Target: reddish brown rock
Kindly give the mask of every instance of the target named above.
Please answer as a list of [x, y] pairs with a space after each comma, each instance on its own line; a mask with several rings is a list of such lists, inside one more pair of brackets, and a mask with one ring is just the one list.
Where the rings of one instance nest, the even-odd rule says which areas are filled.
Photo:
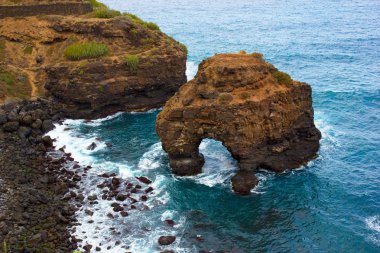
[[[277, 70], [274, 66], [266, 62], [259, 53], [249, 54], [220, 54], [203, 61], [195, 78], [184, 85], [180, 89], [166, 104], [163, 110], [158, 116], [156, 128], [164, 149], [168, 153], [171, 167], [174, 173], [180, 175], [192, 175], [200, 173], [205, 160], [199, 152], [199, 146], [202, 140], [206, 138], [217, 140], [222, 142], [239, 164], [240, 169], [244, 171], [253, 171], [260, 167], [278, 172], [299, 167], [315, 157], [319, 147], [320, 133], [314, 124], [311, 92], [311, 88], [308, 84], [293, 80], [286, 74]], [[243, 183], [244, 175], [236, 177], [233, 181], [233, 188], [245, 194], [258, 182], [250, 174], [246, 174], [250, 178]]]

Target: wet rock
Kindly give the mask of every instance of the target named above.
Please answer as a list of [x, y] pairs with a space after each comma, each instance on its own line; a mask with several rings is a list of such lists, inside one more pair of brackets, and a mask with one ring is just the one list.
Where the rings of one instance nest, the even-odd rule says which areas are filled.
[[97, 196], [98, 195], [94, 194], [89, 196], [86, 198], [90, 201], [92, 201], [97, 200]]
[[150, 184], [153, 182], [151, 180], [145, 177], [141, 176], [142, 177], [135, 177], [141, 182], [146, 184]]
[[121, 211], [120, 214], [122, 217], [127, 217], [129, 215], [128, 212], [124, 211]]
[[149, 187], [143, 191], [146, 193], [149, 193], [153, 191], [154, 189], [151, 187]]
[[233, 190], [238, 193], [242, 195], [246, 195], [250, 194], [251, 189], [252, 189], [258, 184], [258, 180], [253, 171], [245, 171], [240, 170], [238, 173], [231, 178], [232, 186]]
[[173, 243], [176, 239], [176, 237], [174, 236], [162, 236], [158, 239], [158, 243], [161, 245], [169, 245]]
[[42, 139], [43, 143], [48, 147], [54, 146], [53, 145], [53, 141], [50, 136], [43, 136]]
[[44, 120], [42, 123], [42, 129], [44, 132], [48, 132], [54, 129], [56, 127], [53, 124], [52, 120]]
[[164, 221], [164, 223], [171, 227], [174, 227], [175, 223], [173, 220], [168, 219]]
[[139, 198], [143, 201], [147, 201], [148, 199], [149, 198], [145, 195], [143, 195]]
[[86, 252], [90, 252], [92, 248], [92, 245], [88, 244], [89, 245], [85, 245], [83, 248]]
[[97, 146], [95, 142], [92, 142], [87, 148], [87, 150], [94, 150]]
[[127, 199], [127, 196], [123, 194], [119, 194], [114, 198], [119, 201], [123, 201]]

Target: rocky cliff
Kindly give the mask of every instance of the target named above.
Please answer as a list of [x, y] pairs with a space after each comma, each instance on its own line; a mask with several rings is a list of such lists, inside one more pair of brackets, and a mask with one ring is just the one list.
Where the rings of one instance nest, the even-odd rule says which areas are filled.
[[166, 100], [186, 81], [185, 71], [186, 65], [186, 48], [160, 31], [156, 25], [144, 22], [133, 15], [123, 15], [118, 12], [106, 9], [102, 9], [83, 16], [41, 16], [17, 18], [5, 18], [0, 20], [0, 103], [16, 97], [26, 98], [46, 96], [65, 105], [67, 109], [72, 111], [75, 117], [95, 117], [119, 111], [144, 110], [163, 105]]
[[221, 141], [238, 162], [240, 170], [232, 179], [233, 190], [246, 195], [258, 182], [253, 172], [260, 167], [278, 172], [299, 167], [315, 157], [319, 147], [320, 133], [314, 124], [311, 92], [311, 88], [308, 84], [292, 80], [287, 74], [279, 71], [272, 65], [267, 63], [259, 53], [248, 54], [242, 53], [237, 54], [219, 54], [202, 62], [195, 78], [184, 85], [180, 89], [166, 104], [163, 110], [158, 116], [156, 128], [164, 149], [168, 153], [171, 167], [174, 173], [180, 175], [192, 175], [200, 173], [205, 159], [199, 152], [199, 145], [202, 139], [208, 138]]

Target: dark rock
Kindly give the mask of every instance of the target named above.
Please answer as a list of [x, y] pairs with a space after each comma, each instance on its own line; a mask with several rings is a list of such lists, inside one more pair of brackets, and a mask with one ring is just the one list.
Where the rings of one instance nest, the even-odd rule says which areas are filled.
[[120, 214], [122, 217], [127, 217], [129, 215], [128, 212], [124, 211], [121, 211]]
[[169, 245], [173, 243], [176, 239], [176, 237], [174, 236], [162, 236], [158, 239], [158, 243], [161, 245]]
[[235, 175], [231, 178], [232, 186], [233, 190], [238, 193], [242, 195], [246, 195], [250, 194], [251, 189], [252, 189], [258, 184], [258, 180], [253, 171], [245, 171], [239, 170], [241, 171], [238, 171], [236, 175]]
[[22, 119], [22, 124], [29, 126], [31, 126], [33, 122], [33, 120], [32, 116], [28, 114], [29, 115], [25, 115]]
[[5, 124], [7, 121], [7, 116], [5, 112], [0, 110], [0, 125]]
[[149, 187], [143, 191], [146, 193], [149, 193], [153, 191], [154, 189], [151, 187]]
[[54, 129], [56, 127], [53, 124], [52, 120], [44, 120], [42, 123], [42, 129], [44, 132], [48, 132]]
[[123, 201], [128, 197], [126, 195], [122, 194], [116, 194], [118, 195], [114, 198], [119, 201]]
[[97, 199], [97, 195], [94, 194], [89, 196], [86, 198], [90, 201], [98, 200]]
[[20, 128], [19, 126], [18, 133], [19, 137], [22, 138], [28, 138], [30, 135], [32, 131], [30, 127], [22, 126]]
[[141, 176], [142, 177], [135, 177], [141, 182], [146, 184], [150, 184], [153, 182], [151, 180], [145, 177]]
[[43, 136], [42, 139], [43, 143], [48, 147], [54, 146], [53, 145], [53, 141], [50, 136]]
[[3, 130], [7, 132], [14, 132], [18, 130], [19, 126], [19, 122], [15, 121], [11, 122], [8, 122], [3, 125]]
[[89, 245], [85, 245], [83, 248], [86, 252], [90, 252], [91, 248], [92, 250], [92, 245], [88, 244]]
[[87, 148], [87, 150], [94, 150], [97, 146], [95, 142], [92, 142]]
[[175, 223], [173, 220], [167, 220], [163, 221], [166, 222], [164, 223], [171, 227], [174, 227]]
[[41, 129], [42, 125], [42, 121], [40, 119], [36, 119], [35, 122], [32, 123], [32, 128], [35, 129]]

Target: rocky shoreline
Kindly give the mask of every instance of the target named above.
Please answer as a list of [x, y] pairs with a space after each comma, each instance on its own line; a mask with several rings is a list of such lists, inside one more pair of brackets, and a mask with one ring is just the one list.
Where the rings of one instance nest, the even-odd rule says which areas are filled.
[[[82, 166], [74, 160], [70, 153], [65, 153], [65, 147], [53, 147], [54, 140], [45, 134], [54, 128], [53, 123], [62, 124], [63, 120], [70, 114], [57, 105], [47, 100], [24, 101], [3, 105], [0, 109], [0, 207], [0, 241], [7, 244], [8, 252], [72, 252], [79, 248], [84, 252], [108, 250], [112, 247], [118, 246], [125, 250], [129, 250], [129, 245], [121, 245], [121, 241], [110, 241], [105, 245], [91, 245], [75, 237], [76, 227], [81, 225], [76, 216], [81, 215], [86, 216], [85, 222], [94, 224], [93, 215], [105, 211], [97, 206], [100, 200], [106, 201], [112, 210], [106, 214], [107, 219], [113, 220], [122, 219], [137, 212], [149, 209], [145, 202], [149, 200], [155, 189], [151, 185], [152, 181], [144, 176], [124, 179], [113, 173], [106, 173], [100, 174], [96, 171], [91, 171], [92, 166]], [[162, 235], [156, 243], [160, 245], [169, 245], [175, 241], [175, 236]], [[86, 180], [94, 183], [89, 189], [80, 182]], [[173, 226], [175, 222], [167, 219], [164, 223]], [[96, 148], [96, 144], [92, 143], [87, 149]], [[115, 227], [113, 233], [119, 233]]]
[[67, 160], [71, 160], [70, 156], [62, 154], [60, 158], [52, 158], [46, 153], [53, 150], [53, 141], [48, 137], [42, 135], [53, 128], [53, 118], [56, 122], [62, 116], [50, 108], [47, 103], [42, 101], [30, 102], [25, 101], [1, 106], [0, 112], [0, 148], [1, 152], [0, 161], [0, 180], [1, 184], [0, 193], [0, 242], [6, 241], [8, 252], [71, 252], [77, 248], [77, 242], [70, 235], [69, 228], [75, 220], [73, 216], [76, 210], [64, 197], [76, 184], [69, 173], [65, 173], [63, 165]]

